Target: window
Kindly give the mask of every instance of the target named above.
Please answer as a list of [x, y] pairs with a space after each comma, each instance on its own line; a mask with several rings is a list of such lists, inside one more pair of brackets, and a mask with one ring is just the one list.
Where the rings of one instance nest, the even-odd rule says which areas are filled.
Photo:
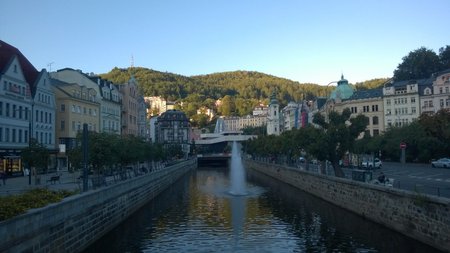
[[3, 129], [4, 128], [0, 127], [0, 142], [4, 141], [3, 140]]
[[378, 125], [379, 123], [379, 121], [378, 116], [374, 116], [372, 119], [372, 124], [374, 125]]
[[14, 71], [13, 69], [14, 73], [17, 73], [17, 65], [15, 63], [14, 67]]
[[61, 112], [65, 112], [65, 104], [61, 104], [60, 106], [60, 110]]
[[16, 129], [12, 129], [12, 142], [15, 143], [16, 141]]
[[70, 111], [75, 112], [76, 112], [76, 108], [75, 105], [72, 105], [72, 110]]
[[391, 105], [391, 100], [389, 99], [386, 100], [386, 105]]
[[63, 120], [61, 120], [60, 125], [60, 129], [61, 131], [65, 131], [65, 121]]
[[416, 107], [411, 107], [411, 112], [412, 114], [416, 114]]
[[16, 105], [13, 105], [12, 108], [12, 117], [15, 118], [16, 118], [16, 114], [17, 108], [16, 110]]
[[20, 129], [18, 131], [18, 142], [21, 143], [22, 143], [23, 137], [22, 139], [23, 135], [22, 137], [23, 131], [24, 130]]
[[3, 114], [3, 103], [4, 102], [0, 101], [0, 116], [4, 115]]
[[372, 105], [372, 111], [374, 112], [378, 111], [378, 105]]
[[9, 114], [10, 110], [10, 105], [11, 104], [7, 103], [5, 105], [5, 114], [6, 112], [5, 116], [8, 117], [10, 116], [10, 112]]
[[9, 142], [10, 138], [9, 128], [5, 128], [5, 142]]
[[378, 129], [374, 129], [373, 132], [373, 136], [378, 136], [379, 134], [379, 130]]
[[411, 97], [410, 99], [411, 103], [415, 103], [415, 97]]
[[444, 107], [444, 99], [440, 99], [440, 106], [441, 108]]
[[22, 105], [21, 107], [20, 105], [18, 110], [19, 118], [20, 119], [22, 119], [23, 111]]

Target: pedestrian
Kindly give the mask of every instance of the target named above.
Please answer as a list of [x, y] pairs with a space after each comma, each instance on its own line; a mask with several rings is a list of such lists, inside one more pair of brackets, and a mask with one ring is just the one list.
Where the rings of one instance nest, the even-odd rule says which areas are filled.
[[5, 172], [1, 172], [0, 176], [2, 180], [4, 186], [5, 184], [6, 186], [6, 182], [7, 176]]
[[386, 177], [383, 172], [381, 172], [378, 178], [378, 181], [383, 184], [384, 182], [385, 184], [386, 178]]

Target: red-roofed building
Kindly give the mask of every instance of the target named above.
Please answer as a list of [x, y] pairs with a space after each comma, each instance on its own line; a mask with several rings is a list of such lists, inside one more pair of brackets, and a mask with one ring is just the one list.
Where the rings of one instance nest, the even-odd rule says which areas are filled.
[[30, 134], [30, 124], [31, 122], [32, 137], [52, 151], [56, 148], [55, 141], [55, 102], [54, 93], [50, 83], [49, 76], [45, 69], [39, 72], [19, 50], [5, 42], [0, 40], [0, 171], [5, 171], [12, 176], [23, 173], [23, 165], [20, 158], [21, 151], [28, 146]]

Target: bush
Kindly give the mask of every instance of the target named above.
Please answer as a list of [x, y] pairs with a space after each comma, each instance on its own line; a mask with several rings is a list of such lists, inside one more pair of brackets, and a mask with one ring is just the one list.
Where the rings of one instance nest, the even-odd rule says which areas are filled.
[[33, 189], [19, 195], [8, 196], [4, 197], [0, 197], [0, 221], [6, 220], [24, 213], [30, 209], [43, 207], [51, 203], [56, 203], [67, 197], [76, 193], [74, 192], [63, 190], [53, 191], [46, 189]]

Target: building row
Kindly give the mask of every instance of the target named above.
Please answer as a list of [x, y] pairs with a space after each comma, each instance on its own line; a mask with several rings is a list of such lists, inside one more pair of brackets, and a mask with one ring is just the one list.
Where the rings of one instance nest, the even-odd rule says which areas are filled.
[[342, 75], [340, 80], [335, 82], [337, 86], [328, 97], [322, 97], [312, 101], [291, 102], [281, 109], [274, 93], [270, 98], [267, 106], [262, 105], [255, 107], [253, 114], [242, 117], [223, 117], [219, 119], [216, 128], [216, 132], [239, 131], [247, 127], [255, 127], [266, 126], [267, 135], [278, 135], [285, 131], [301, 128], [312, 122], [313, 115], [318, 112], [326, 116], [329, 112], [334, 111], [341, 113], [344, 109], [348, 108], [354, 116], [362, 114], [368, 117], [369, 123], [364, 134], [375, 136], [380, 134], [391, 127], [400, 127], [408, 124], [419, 118], [422, 113], [432, 114], [442, 109], [450, 109], [450, 69], [432, 75], [428, 78], [416, 80], [399, 81], [395, 82], [391, 80], [385, 83], [381, 88], [362, 90], [355, 90]]
[[28, 147], [31, 139], [34, 139], [45, 147], [53, 154], [49, 168], [67, 168], [66, 151], [74, 147], [77, 135], [82, 129], [85, 123], [88, 127], [89, 131], [138, 136], [148, 140], [150, 137], [147, 116], [147, 105], [138, 88], [136, 79], [130, 74], [130, 79], [124, 84], [115, 84], [96, 75], [83, 73], [79, 70], [68, 68], [49, 73], [45, 69], [38, 71], [18, 49], [0, 40], [0, 167], [0, 171], [4, 171], [11, 175], [23, 172], [23, 165], [20, 158], [21, 151]]

